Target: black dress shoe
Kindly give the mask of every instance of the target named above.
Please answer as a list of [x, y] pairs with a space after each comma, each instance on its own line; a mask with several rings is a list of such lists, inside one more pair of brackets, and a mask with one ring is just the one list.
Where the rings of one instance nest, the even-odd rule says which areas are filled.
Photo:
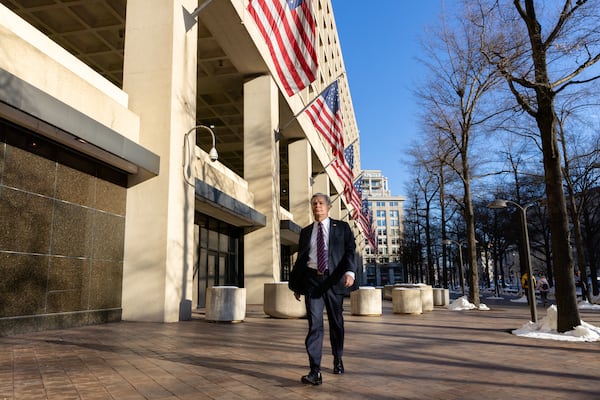
[[319, 385], [322, 384], [322, 377], [320, 372], [312, 371], [307, 375], [303, 376], [302, 375], [301, 382], [305, 384]]
[[344, 372], [344, 367], [341, 359], [339, 360], [335, 360], [334, 363], [333, 373], [336, 374], [343, 374]]

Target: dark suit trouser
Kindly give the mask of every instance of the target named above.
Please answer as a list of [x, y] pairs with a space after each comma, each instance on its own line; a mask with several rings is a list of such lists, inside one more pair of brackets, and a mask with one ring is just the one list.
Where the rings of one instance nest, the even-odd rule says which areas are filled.
[[324, 309], [326, 309], [328, 318], [330, 339], [332, 353], [335, 359], [341, 359], [343, 354], [344, 336], [343, 311], [343, 295], [336, 294], [333, 289], [329, 288], [322, 296], [314, 297], [310, 295], [305, 296], [305, 301], [309, 326], [308, 333], [306, 337], [305, 344], [309, 359], [310, 367], [312, 371], [320, 371], [324, 333], [324, 320], [323, 315]]

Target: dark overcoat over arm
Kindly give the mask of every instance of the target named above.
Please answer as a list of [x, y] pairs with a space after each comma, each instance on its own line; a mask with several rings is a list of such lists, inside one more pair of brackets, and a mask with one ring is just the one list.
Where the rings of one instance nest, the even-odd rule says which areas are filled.
[[332, 286], [336, 293], [341, 294], [345, 293], [344, 276], [347, 272], [353, 272], [356, 276], [355, 255], [355, 239], [350, 227], [346, 222], [334, 219], [330, 219], [328, 255], [328, 266], [330, 273], [330, 277], [320, 285], [310, 278], [308, 263], [308, 257], [310, 249], [310, 242], [313, 226], [312, 224], [302, 229], [299, 240], [299, 249], [298, 257], [290, 274], [289, 285], [290, 289], [295, 292], [306, 295], [309, 290], [315, 290], [323, 291]]

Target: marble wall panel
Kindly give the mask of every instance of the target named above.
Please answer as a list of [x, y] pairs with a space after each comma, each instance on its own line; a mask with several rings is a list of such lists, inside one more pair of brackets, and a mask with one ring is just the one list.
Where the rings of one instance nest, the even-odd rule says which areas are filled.
[[96, 180], [94, 176], [66, 166], [59, 164], [57, 168], [56, 198], [69, 202], [88, 207], [94, 207], [95, 195]]
[[52, 240], [52, 255], [58, 255], [72, 257], [91, 257], [92, 247], [92, 241], [94, 218], [94, 210], [61, 201], [55, 201]]
[[49, 257], [41, 255], [30, 255], [0, 252], [0, 302], [1, 306], [0, 317], [7, 317], [38, 314], [45, 313], [45, 303], [48, 280], [47, 276]]
[[0, 184], [2, 184], [3, 175], [4, 163], [4, 156], [6, 144], [0, 141]]
[[126, 189], [120, 186], [105, 180], [97, 180], [96, 193], [96, 200], [95, 207], [96, 209], [123, 216], [125, 215], [126, 203]]
[[123, 269], [123, 263], [116, 261], [100, 261], [94, 260], [92, 263], [90, 291], [90, 309], [104, 309], [121, 307], [121, 297]]
[[88, 309], [89, 301], [89, 296], [90, 274], [91, 263], [89, 259], [85, 259], [58, 257], [52, 257], [50, 260], [48, 286], [47, 313], [80, 311]]
[[101, 260], [122, 261], [124, 256], [124, 244], [125, 218], [111, 214], [103, 213], [105, 212], [95, 211], [94, 216], [93, 241], [93, 258], [96, 260]]
[[125, 175], [36, 138], [21, 132], [0, 130], [0, 335], [4, 332], [14, 333], [120, 320], [126, 198]]
[[2, 229], [0, 229], [0, 250], [27, 253], [48, 254], [50, 247], [52, 216], [52, 208], [53, 200], [48, 198], [39, 196], [5, 187], [0, 190], [0, 221], [2, 221]]
[[3, 177], [3, 185], [12, 187], [46, 196], [54, 196], [56, 168], [56, 163], [43, 157], [19, 148], [8, 145], [5, 154], [5, 163]]

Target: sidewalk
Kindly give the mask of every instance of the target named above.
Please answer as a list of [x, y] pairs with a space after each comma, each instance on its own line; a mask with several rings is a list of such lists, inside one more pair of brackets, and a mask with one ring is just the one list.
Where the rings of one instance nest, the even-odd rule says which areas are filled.
[[[249, 307], [245, 322], [236, 324], [205, 322], [203, 314], [196, 314], [192, 321], [169, 324], [125, 322], [0, 338], [0, 400], [43, 399], [116, 399], [120, 400], [141, 399], [410, 399], [586, 399], [599, 398], [597, 373], [600, 350], [598, 343], [575, 343], [523, 338], [508, 333], [530, 320], [528, 305], [484, 300], [491, 311], [450, 311], [441, 307], [420, 316], [392, 314], [391, 302], [385, 301], [382, 317], [359, 317], [346, 314], [345, 375], [332, 375], [329, 343], [325, 343], [323, 365], [323, 385], [315, 387], [300, 384], [300, 376], [308, 372], [304, 346], [307, 320], [279, 320], [265, 316], [260, 307]], [[600, 326], [600, 312], [581, 311], [581, 318], [592, 325]], [[545, 311], [539, 307], [539, 319], [545, 315]]]

